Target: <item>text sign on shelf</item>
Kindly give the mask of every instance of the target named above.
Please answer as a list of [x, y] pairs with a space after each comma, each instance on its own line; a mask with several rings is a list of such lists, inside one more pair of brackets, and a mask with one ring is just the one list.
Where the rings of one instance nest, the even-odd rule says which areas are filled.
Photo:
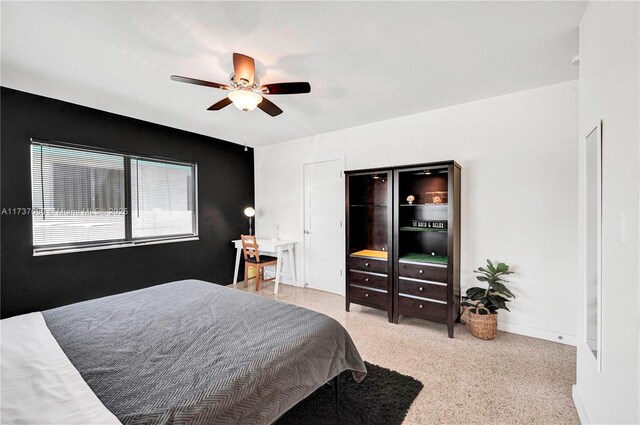
[[425, 228], [434, 229], [447, 230], [448, 226], [447, 220], [428, 220], [412, 219], [412, 227]]

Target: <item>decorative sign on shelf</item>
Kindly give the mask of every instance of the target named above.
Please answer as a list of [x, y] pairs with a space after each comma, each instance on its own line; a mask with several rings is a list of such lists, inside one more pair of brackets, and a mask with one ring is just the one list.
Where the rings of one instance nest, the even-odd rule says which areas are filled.
[[448, 202], [448, 192], [446, 191], [437, 191], [433, 192], [425, 192], [425, 203], [442, 204], [447, 204]]
[[448, 229], [448, 220], [430, 220], [412, 219], [412, 225], [413, 227], [433, 229], [446, 230]]

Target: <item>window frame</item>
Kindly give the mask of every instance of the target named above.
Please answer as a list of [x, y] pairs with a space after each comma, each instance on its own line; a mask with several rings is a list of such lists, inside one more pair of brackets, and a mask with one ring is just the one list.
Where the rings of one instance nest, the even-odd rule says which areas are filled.
[[[30, 154], [31, 192], [31, 211], [41, 207], [33, 205], [33, 192], [34, 188], [33, 173], [33, 155], [32, 150], [34, 145], [48, 146], [97, 153], [101, 153], [119, 156], [123, 158], [124, 168], [124, 207], [126, 211], [125, 218], [125, 237], [121, 239], [54, 244], [35, 246], [33, 239], [33, 217], [32, 221], [32, 240], [33, 256], [38, 256], [67, 253], [99, 250], [157, 244], [182, 242], [199, 240], [198, 163], [170, 158], [119, 151], [105, 148], [88, 146], [65, 142], [41, 139], [32, 137], [29, 144]], [[186, 234], [133, 238], [132, 215], [132, 205], [131, 170], [132, 162], [136, 159], [191, 167], [193, 175], [193, 182], [191, 193], [193, 199], [192, 222], [193, 232]]]

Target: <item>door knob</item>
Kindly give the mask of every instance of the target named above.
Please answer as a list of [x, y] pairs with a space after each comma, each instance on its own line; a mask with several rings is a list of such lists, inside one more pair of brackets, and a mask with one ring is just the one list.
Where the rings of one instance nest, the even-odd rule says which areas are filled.
[[305, 230], [304, 233], [306, 234], [310, 234], [312, 233], [308, 230]]

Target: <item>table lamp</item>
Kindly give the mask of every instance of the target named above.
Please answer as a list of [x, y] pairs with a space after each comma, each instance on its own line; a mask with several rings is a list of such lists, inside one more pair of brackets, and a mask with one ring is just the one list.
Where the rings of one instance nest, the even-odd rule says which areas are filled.
[[252, 219], [255, 215], [255, 211], [254, 208], [250, 207], [246, 207], [248, 208], [245, 208], [244, 213], [249, 219], [249, 235], [252, 235]]

